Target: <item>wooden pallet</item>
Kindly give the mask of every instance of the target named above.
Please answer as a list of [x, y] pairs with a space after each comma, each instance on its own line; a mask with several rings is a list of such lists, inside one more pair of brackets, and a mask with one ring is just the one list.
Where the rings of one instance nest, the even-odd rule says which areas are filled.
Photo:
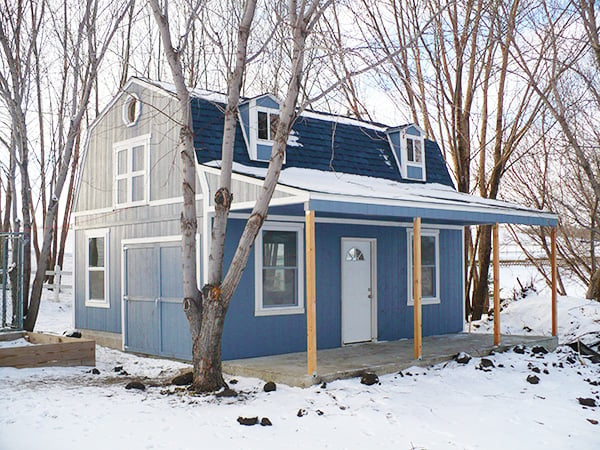
[[21, 368], [32, 367], [57, 366], [95, 366], [95, 341], [87, 339], [66, 337], [39, 333], [23, 332], [10, 332], [8, 333], [0, 333], [0, 341], [8, 341], [23, 338], [35, 345], [0, 348], [0, 366]]

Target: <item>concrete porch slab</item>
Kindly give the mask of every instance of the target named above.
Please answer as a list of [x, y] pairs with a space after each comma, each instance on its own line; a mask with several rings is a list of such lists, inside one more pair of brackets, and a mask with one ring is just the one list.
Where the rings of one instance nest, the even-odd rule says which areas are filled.
[[229, 375], [253, 377], [294, 386], [305, 387], [323, 382], [356, 377], [367, 371], [381, 375], [398, 372], [412, 366], [427, 366], [450, 360], [461, 351], [476, 357], [488, 355], [492, 351], [504, 351], [520, 344], [528, 346], [542, 345], [549, 351], [553, 351], [558, 346], [558, 338], [550, 336], [525, 336], [503, 335], [499, 347], [493, 345], [493, 335], [487, 334], [460, 333], [448, 335], [423, 337], [423, 357], [420, 361], [413, 358], [413, 340], [406, 339], [388, 342], [374, 342], [344, 346], [340, 348], [321, 350], [317, 352], [317, 373], [312, 376], [307, 374], [307, 357], [306, 352], [233, 360], [223, 362], [223, 371]]

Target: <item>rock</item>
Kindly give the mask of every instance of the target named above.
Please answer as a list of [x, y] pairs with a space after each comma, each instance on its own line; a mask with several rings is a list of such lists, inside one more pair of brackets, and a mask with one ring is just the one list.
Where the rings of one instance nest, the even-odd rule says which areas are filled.
[[544, 374], [548, 375], [549, 373], [548, 369], [544, 369], [543, 372]]
[[236, 379], [231, 379], [229, 383], [233, 385], [237, 384], [238, 382], [238, 380]]
[[326, 389], [327, 385], [327, 383], [325, 382], [323, 382], [320, 387], [322, 389]]
[[525, 347], [522, 345], [518, 345], [513, 348], [513, 351], [518, 354], [524, 354], [525, 352]]
[[594, 419], [591, 419], [587, 418], [589, 419], [585, 419], [589, 422], [594, 425], [597, 425], [598, 423], [598, 421]]
[[115, 366], [113, 369], [114, 372], [119, 372], [123, 371], [123, 366]]
[[66, 337], [77, 338], [81, 338], [82, 336], [81, 332], [78, 330], [67, 330], [63, 332], [63, 335]]
[[93, 368], [91, 371], [91, 373], [95, 375], [99, 375], [100, 373], [100, 372], [97, 368]]
[[215, 394], [215, 397], [220, 398], [224, 398], [237, 397], [238, 393], [234, 390], [229, 388], [226, 388], [221, 391]]
[[272, 381], [266, 382], [263, 388], [264, 392], [271, 392], [276, 391], [276, 384]]
[[489, 359], [485, 358], [481, 358], [479, 366], [477, 368], [483, 371], [487, 372], [491, 371], [491, 369], [495, 367], [494, 362]]
[[177, 376], [172, 379], [171, 384], [179, 386], [189, 385], [192, 384], [193, 380], [193, 373], [194, 372], [191, 371], [184, 373]]
[[581, 405], [589, 407], [595, 407], [597, 406], [596, 401], [594, 398], [579, 398], [577, 399]]
[[134, 389], [144, 391], [145, 389], [145, 385], [142, 383], [138, 381], [130, 381], [125, 387], [125, 389], [129, 390]]
[[237, 421], [240, 425], [248, 426], [252, 426], [255, 425], [259, 423], [258, 418], [259, 417], [248, 417], [250, 418], [238, 416]]
[[324, 415], [324, 412], [318, 409], [316, 411], [317, 415], [321, 416]]
[[540, 380], [536, 375], [529, 375], [527, 378], [527, 382], [531, 384], [538, 384]]
[[265, 417], [263, 417], [260, 422], [260, 425], [263, 426], [272, 426], [272, 423], [269, 418]]
[[470, 355], [464, 352], [461, 352], [455, 356], [455, 361], [460, 364], [468, 364], [471, 359], [472, 359]]
[[525, 332], [529, 333], [533, 331], [530, 327], [526, 326], [524, 326], [523, 329]]
[[379, 382], [379, 380], [378, 376], [374, 373], [370, 372], [367, 372], [362, 375], [360, 382], [362, 384], [369, 386], [373, 385]]
[[307, 415], [307, 411], [303, 409], [299, 409], [297, 413], [297, 417], [302, 417], [306, 415]]
[[548, 351], [542, 346], [534, 346], [532, 349], [532, 354], [540, 354], [544, 355], [548, 353]]
[[119, 373], [119, 375], [126, 376], [128, 376], [129, 375], [127, 371], [123, 370], [122, 369]]

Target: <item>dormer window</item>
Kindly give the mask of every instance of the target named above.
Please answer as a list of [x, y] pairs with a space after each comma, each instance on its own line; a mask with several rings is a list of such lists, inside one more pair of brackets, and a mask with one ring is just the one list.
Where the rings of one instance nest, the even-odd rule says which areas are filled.
[[424, 133], [417, 125], [411, 124], [387, 130], [387, 135], [402, 176], [404, 179], [420, 181], [426, 181], [425, 148]]
[[422, 140], [406, 136], [407, 156], [407, 161], [410, 163], [414, 163], [421, 164], [422, 158]]
[[273, 144], [279, 122], [280, 112], [280, 101], [273, 96], [268, 94], [251, 99], [242, 103], [239, 108], [240, 120], [244, 137], [248, 150], [249, 157], [252, 161], [269, 162], [271, 157]]
[[276, 132], [279, 122], [279, 116], [278, 112], [270, 111], [265, 111], [257, 110], [258, 136], [258, 140], [274, 141], [275, 136]]

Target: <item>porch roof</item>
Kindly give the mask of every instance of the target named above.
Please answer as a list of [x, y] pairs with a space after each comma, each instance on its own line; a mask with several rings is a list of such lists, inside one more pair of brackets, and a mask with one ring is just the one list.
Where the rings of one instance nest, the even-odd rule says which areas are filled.
[[[291, 168], [282, 170], [278, 184], [298, 189], [307, 194], [302, 205], [284, 205], [280, 202], [268, 210], [270, 215], [278, 214], [285, 215], [303, 214], [304, 209], [315, 211], [319, 217], [336, 217], [377, 220], [410, 221], [419, 216], [426, 223], [438, 223], [458, 225], [472, 225], [502, 223], [545, 226], [557, 226], [557, 215], [552, 213], [522, 206], [499, 200], [488, 199], [459, 192], [445, 185], [429, 183], [402, 183], [391, 180], [334, 172], [327, 172], [308, 169]], [[235, 164], [233, 171], [261, 178], [266, 171]]]

